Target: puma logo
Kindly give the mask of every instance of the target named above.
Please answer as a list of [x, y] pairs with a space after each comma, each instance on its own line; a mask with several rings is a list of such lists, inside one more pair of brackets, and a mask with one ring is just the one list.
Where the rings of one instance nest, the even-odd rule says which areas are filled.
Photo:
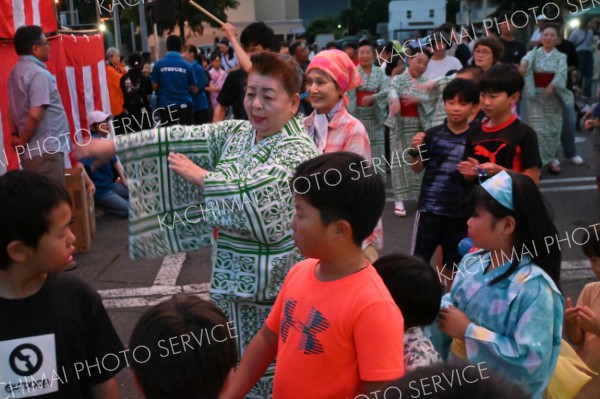
[[474, 149], [475, 149], [475, 155], [477, 155], [485, 157], [489, 159], [491, 163], [496, 163], [496, 156], [500, 151], [502, 148], [506, 147], [506, 143], [503, 143], [503, 144], [499, 146], [495, 152], [491, 152], [486, 148], [481, 145], [476, 145]]

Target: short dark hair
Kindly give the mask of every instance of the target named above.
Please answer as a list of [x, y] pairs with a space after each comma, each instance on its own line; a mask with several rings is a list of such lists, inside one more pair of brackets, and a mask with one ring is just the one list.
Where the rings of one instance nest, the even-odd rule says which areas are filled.
[[195, 45], [189, 44], [187, 44], [182, 47], [188, 52], [190, 52], [194, 54], [194, 59], [197, 58], [198, 54], [198, 49]]
[[335, 41], [331, 41], [327, 43], [325, 47], [327, 49], [325, 50], [334, 49], [339, 49], [339, 45]]
[[480, 93], [479, 86], [474, 82], [470, 80], [460, 78], [456, 78], [450, 81], [443, 91], [443, 101], [446, 101], [452, 99], [458, 95], [461, 102], [466, 102], [474, 104], [478, 104], [479, 102]]
[[346, 43], [344, 48], [347, 49], [347, 48], [351, 48], [357, 51], [358, 45], [356, 42], [350, 41]]
[[240, 38], [240, 43], [245, 47], [249, 47], [253, 46], [260, 45], [266, 50], [270, 50], [273, 44], [274, 38], [274, 30], [261, 21], [249, 24], [241, 33]]
[[[237, 362], [237, 347], [235, 339], [237, 334], [221, 310], [213, 303], [192, 295], [174, 296], [156, 305], [145, 312], [134, 327], [128, 347], [132, 350], [130, 363], [147, 399], [178, 398], [217, 398], [231, 370]], [[161, 341], [167, 341], [175, 337], [182, 339], [186, 334], [193, 349], [171, 354], [164, 356], [164, 350], [158, 353], [154, 353]], [[137, 347], [145, 347], [150, 349], [150, 356], [145, 348], [134, 358]], [[193, 338], [192, 334], [199, 340], [205, 340], [199, 343]], [[151, 360], [143, 362], [149, 355]]]
[[43, 33], [42, 27], [35, 25], [30, 25], [28, 26], [23, 26], [19, 27], [15, 33], [14, 40], [14, 44], [16, 52], [19, 56], [26, 55], [32, 55], [32, 45], [39, 43], [41, 37]]
[[299, 92], [302, 86], [303, 76], [301, 68], [294, 59], [287, 55], [265, 51], [251, 56], [252, 66], [249, 73], [255, 72], [265, 76], [270, 76], [280, 80], [288, 95], [292, 96]]
[[523, 90], [524, 84], [524, 79], [516, 68], [510, 64], [497, 64], [488, 69], [484, 74], [479, 84], [481, 92], [492, 93], [497, 93], [506, 92], [509, 96], [515, 93], [519, 93]]
[[70, 196], [64, 187], [44, 176], [30, 171], [11, 171], [0, 177], [0, 269], [6, 269], [13, 263], [7, 252], [7, 245], [13, 241], [20, 241], [30, 247], [35, 249], [41, 237], [49, 231], [51, 222], [51, 212], [63, 202], [71, 205]]
[[292, 42], [289, 47], [289, 54], [293, 56], [296, 52], [297, 48], [301, 46], [305, 46], [305, 43], [301, 41], [297, 40], [297, 41]]
[[415, 57], [417, 54], [421, 53], [425, 55], [430, 59], [432, 58], [433, 52], [431, 48], [427, 46], [407, 46], [409, 47], [405, 48], [405, 53], [411, 58]]
[[[358, 245], [372, 233], [383, 211], [385, 200], [385, 188], [381, 176], [377, 175], [367, 161], [357, 154], [349, 152], [335, 152], [322, 155], [304, 162], [298, 166], [291, 182], [294, 194], [299, 195], [319, 211], [322, 222], [326, 225], [338, 220], [345, 220], [351, 225], [354, 243]], [[338, 172], [328, 174], [332, 169]]]
[[432, 267], [420, 258], [400, 253], [383, 256], [373, 263], [373, 265], [384, 282], [396, 304], [401, 310], [404, 320], [405, 329], [417, 326], [424, 326], [433, 323], [439, 312], [443, 289], [437, 274]]
[[166, 41], [166, 45], [167, 51], [175, 51], [180, 52], [182, 47], [182, 41], [180, 37], [176, 35], [169, 35]]
[[478, 84], [479, 84], [483, 76], [484, 72], [484, 70], [480, 67], [476, 65], [467, 65], [461, 69], [456, 73], [460, 74], [465, 73], [470, 73], [473, 77], [473, 81]]
[[597, 230], [588, 227], [582, 238], [580, 242], [584, 242], [582, 249], [586, 257], [590, 258], [593, 257], [600, 257], [600, 241]]
[[221, 53], [218, 51], [214, 51], [212, 52], [211, 53], [209, 59], [210, 62], [212, 62], [218, 58], [221, 58]]
[[128, 65], [133, 68], [138, 68], [141, 70], [143, 66], [143, 59], [141, 54], [136, 52], [134, 52], [129, 55], [128, 60]]
[[542, 33], [547, 29], [549, 28], [554, 29], [558, 36], [559, 34], [560, 36], [561, 27], [560, 25], [554, 22], [549, 22], [545, 24], [540, 28], [540, 33]]
[[[505, 376], [489, 369], [490, 363], [482, 362], [470, 365], [464, 362], [454, 362], [440, 363], [434, 365], [419, 367], [408, 373], [385, 391], [387, 399], [401, 399], [406, 392], [417, 391], [419, 386], [436, 385], [434, 399], [461, 399], [465, 398], [474, 399], [526, 399], [532, 397], [522, 387], [510, 381]], [[454, 377], [455, 374], [462, 377], [465, 383], [453, 383], [449, 376]], [[435, 377], [441, 382], [435, 383]]]
[[366, 39], [361, 39], [358, 44], [358, 48], [365, 46], [366, 46], [370, 47], [374, 52], [375, 48], [373, 44], [370, 40]]

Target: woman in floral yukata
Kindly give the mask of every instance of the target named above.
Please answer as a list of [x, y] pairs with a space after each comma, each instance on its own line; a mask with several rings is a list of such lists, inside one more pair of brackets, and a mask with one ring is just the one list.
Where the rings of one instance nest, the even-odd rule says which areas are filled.
[[[323, 153], [346, 151], [353, 152], [361, 156], [370, 163], [372, 158], [371, 145], [367, 131], [361, 121], [351, 115], [346, 108], [349, 102], [348, 98], [345, 93], [354, 89], [361, 84], [361, 78], [355, 65], [345, 52], [336, 49], [323, 51], [317, 54], [310, 63], [307, 69], [307, 89], [311, 103], [314, 110], [304, 121], [306, 130], [316, 144], [319, 151]], [[372, 235], [363, 242], [363, 250], [369, 262], [374, 262], [378, 257], [383, 247], [383, 227], [380, 219]]]
[[[288, 271], [301, 257], [293, 242], [290, 225], [294, 212], [294, 200], [288, 183], [296, 167], [304, 161], [317, 156], [315, 145], [304, 132], [300, 121], [294, 118], [300, 101], [298, 93], [302, 82], [301, 70], [292, 60], [267, 51], [252, 57], [252, 68], [249, 73], [244, 104], [250, 121], [230, 120], [208, 125], [182, 126], [150, 130], [116, 139], [116, 148], [124, 165], [132, 190], [130, 244], [133, 258], [143, 258], [196, 249], [188, 231], [198, 225], [209, 226], [204, 231], [211, 237], [213, 227], [219, 232], [213, 239], [213, 266], [211, 280], [211, 297], [233, 322], [241, 356], [251, 339], [264, 324]], [[175, 217], [166, 219], [158, 229], [154, 220], [159, 212], [149, 215], [140, 210], [152, 202], [180, 204], [176, 209], [187, 212], [186, 219], [189, 223], [168, 225]], [[159, 201], [149, 197], [148, 168], [143, 165], [154, 160], [149, 156], [158, 153], [160, 157], [161, 182], [156, 191], [172, 191]], [[116, 152], [112, 141], [97, 141], [78, 149], [78, 157], [108, 156]], [[272, 366], [250, 393], [249, 398], [271, 398], [274, 367]], [[203, 197], [202, 212], [190, 217], [189, 209]], [[186, 202], [180, 199], [187, 189], [190, 200]], [[187, 245], [173, 246], [179, 240]]]

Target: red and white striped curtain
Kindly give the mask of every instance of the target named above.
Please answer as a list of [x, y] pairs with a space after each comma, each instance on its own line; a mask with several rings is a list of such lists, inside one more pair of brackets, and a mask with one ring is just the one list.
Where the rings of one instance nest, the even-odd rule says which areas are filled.
[[53, 0], [0, 0], [0, 39], [12, 39], [18, 27], [25, 25], [40, 25], [45, 33], [56, 32], [58, 28], [55, 10], [55, 4]]
[[[47, 38], [51, 45], [50, 59], [47, 63], [48, 69], [55, 75], [60, 94], [68, 119], [72, 137], [76, 134], [87, 135], [87, 114], [94, 110], [100, 110], [110, 114], [110, 105], [108, 92], [104, 59], [104, 48], [102, 36], [98, 34], [90, 36], [60, 35]], [[12, 43], [0, 43], [0, 100], [0, 134], [3, 138], [0, 142], [0, 175], [6, 171], [19, 168], [17, 156], [10, 144], [7, 79], [18, 58]]]

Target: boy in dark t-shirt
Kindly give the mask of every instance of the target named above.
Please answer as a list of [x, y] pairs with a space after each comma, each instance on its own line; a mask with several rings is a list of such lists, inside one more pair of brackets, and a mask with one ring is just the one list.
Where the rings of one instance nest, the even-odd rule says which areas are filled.
[[425, 169], [418, 204], [416, 227], [416, 239], [413, 246], [415, 255], [429, 262], [438, 245], [442, 245], [444, 265], [438, 270], [451, 283], [453, 267], [458, 265], [462, 257], [458, 251], [458, 242], [467, 236], [467, 212], [461, 205], [465, 191], [465, 178], [457, 171], [457, 166], [463, 159], [468, 136], [479, 126], [472, 127], [469, 123], [469, 118], [479, 101], [479, 88], [474, 81], [459, 78], [451, 81], [443, 91], [444, 105], [447, 115], [445, 123], [415, 135], [412, 140], [413, 151], [411, 155], [423, 154], [423, 156], [414, 156], [413, 170], [418, 173]]
[[98, 294], [86, 284], [61, 272], [73, 259], [75, 237], [70, 230], [71, 219], [70, 198], [66, 190], [47, 178], [32, 172], [12, 171], [0, 178], [0, 241], [0, 319], [2, 323], [0, 330], [0, 389], [10, 397], [115, 399], [119, 397], [118, 387], [114, 376], [127, 365], [122, 344], [114, 329]]
[[466, 150], [466, 160], [458, 164], [458, 169], [465, 178], [472, 181], [479, 175], [481, 179], [492, 176], [504, 170], [511, 170], [526, 174], [539, 184], [541, 161], [538, 148], [537, 135], [533, 129], [519, 120], [512, 110], [514, 106], [519, 100], [524, 84], [523, 79], [518, 70], [511, 65], [501, 64], [492, 67], [485, 73], [480, 85], [481, 94], [479, 102], [487, 117], [482, 123], [481, 130], [475, 130], [470, 135]]

